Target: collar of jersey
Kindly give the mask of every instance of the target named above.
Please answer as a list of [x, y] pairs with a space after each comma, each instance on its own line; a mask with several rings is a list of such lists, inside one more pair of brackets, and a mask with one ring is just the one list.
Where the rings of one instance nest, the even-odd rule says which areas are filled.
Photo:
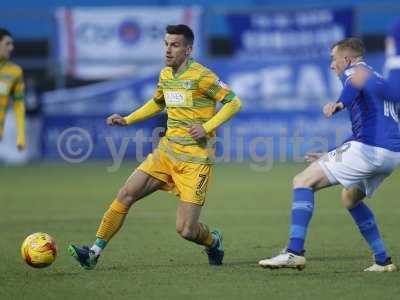
[[358, 65], [362, 65], [368, 68], [368, 65], [363, 61], [359, 61], [359, 62], [352, 64], [346, 67], [345, 69], [339, 77], [343, 82], [348, 76], [347, 71]]
[[187, 62], [185, 66], [184, 66], [182, 70], [174, 74], [172, 70], [172, 73], [174, 77], [174, 78], [178, 78], [181, 75], [186, 71], [187, 71], [193, 62], [194, 61], [191, 57]]

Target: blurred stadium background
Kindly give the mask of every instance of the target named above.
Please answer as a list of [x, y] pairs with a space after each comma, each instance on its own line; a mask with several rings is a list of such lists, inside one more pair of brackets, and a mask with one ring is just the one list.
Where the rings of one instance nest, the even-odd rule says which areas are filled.
[[[367, 60], [379, 71], [383, 71], [385, 55], [385, 37], [396, 16], [400, 16], [400, 4], [395, 1], [329, 1], [265, 1], [247, 0], [211, 2], [207, 1], [152, 0], [148, 1], [91, 1], [87, 0], [65, 1], [41, 1], [34, 3], [17, 0], [3, 3], [0, 13], [0, 26], [7, 28], [14, 34], [15, 46], [13, 60], [22, 66], [25, 72], [28, 125], [28, 151], [22, 154], [14, 152], [14, 121], [7, 122], [6, 139], [0, 146], [0, 160], [15, 163], [36, 160], [62, 160], [57, 147], [57, 139], [66, 128], [75, 126], [88, 130], [95, 146], [88, 159], [110, 159], [110, 154], [104, 136], [111, 136], [118, 140], [141, 129], [145, 137], [150, 135], [154, 125], [163, 124], [163, 116], [128, 130], [106, 130], [103, 118], [114, 111], [125, 115], [151, 97], [163, 59], [163, 37], [165, 25], [171, 23], [186, 23], [192, 26], [196, 34], [195, 57], [216, 71], [244, 101], [244, 111], [219, 134], [229, 137], [229, 146], [218, 152], [231, 155], [231, 160], [261, 159], [268, 151], [264, 143], [255, 141], [255, 137], [301, 136], [308, 140], [312, 137], [326, 137], [332, 147], [339, 130], [340, 139], [348, 133], [348, 125], [340, 116], [330, 123], [325, 122], [320, 113], [322, 104], [337, 97], [340, 87], [338, 81], [329, 69], [329, 46], [338, 39], [353, 35], [363, 37], [369, 54]], [[289, 158], [293, 158], [293, 146], [289, 143], [281, 148], [275, 139], [274, 156], [283, 149]], [[300, 155], [313, 147], [303, 142]], [[144, 154], [151, 150], [151, 143], [144, 143]], [[131, 149], [130, 158], [135, 157], [135, 149]], [[84, 147], [75, 141], [76, 147]]]
[[[11, 110], [7, 120], [4, 139], [0, 144], [0, 224], [2, 234], [0, 253], [4, 259], [0, 266], [0, 299], [67, 299], [84, 297], [88, 299], [206, 299], [328, 299], [396, 299], [400, 293], [399, 274], [364, 274], [360, 271], [372, 261], [367, 247], [346, 212], [340, 205], [338, 188], [322, 192], [311, 227], [307, 248], [310, 263], [304, 272], [270, 272], [256, 267], [256, 260], [280, 251], [286, 241], [289, 216], [291, 178], [305, 166], [301, 156], [307, 151], [330, 146], [345, 138], [350, 129], [344, 113], [329, 121], [321, 116], [322, 104], [336, 99], [341, 85], [329, 68], [329, 46], [336, 40], [353, 35], [362, 37], [368, 50], [367, 61], [379, 71], [384, 72], [385, 38], [391, 25], [400, 14], [400, 3], [396, 1], [350, 0], [271, 1], [251, 0], [221, 1], [161, 0], [53, 0], [31, 1], [15, 0], [1, 2], [0, 26], [10, 30], [15, 40], [13, 60], [25, 70], [28, 150], [20, 154], [15, 147], [15, 130]], [[198, 249], [182, 241], [175, 233], [175, 204], [173, 195], [156, 193], [135, 208], [120, 235], [110, 245], [96, 272], [82, 273], [65, 251], [69, 243], [91, 242], [101, 216], [120, 186], [135, 166], [152, 148], [153, 128], [165, 125], [165, 114], [129, 128], [106, 128], [105, 117], [114, 112], [127, 114], [151, 97], [162, 65], [164, 26], [183, 22], [193, 27], [196, 38], [194, 57], [215, 71], [242, 98], [244, 109], [219, 131], [218, 156], [219, 160], [203, 217], [205, 222], [225, 229], [226, 266], [217, 270], [210, 269]], [[398, 241], [398, 171], [380, 189], [371, 203], [379, 221], [390, 252], [396, 262], [400, 262], [400, 247]], [[44, 270], [29, 270], [21, 262], [18, 249], [24, 237], [35, 231], [46, 231], [55, 237], [59, 248], [59, 257], [53, 266]], [[130, 138], [122, 168], [113, 162], [112, 153], [123, 148], [124, 138]], [[70, 145], [62, 145], [59, 138], [72, 128], [82, 129], [80, 138], [73, 135]], [[292, 140], [295, 136], [302, 139], [297, 147]]]

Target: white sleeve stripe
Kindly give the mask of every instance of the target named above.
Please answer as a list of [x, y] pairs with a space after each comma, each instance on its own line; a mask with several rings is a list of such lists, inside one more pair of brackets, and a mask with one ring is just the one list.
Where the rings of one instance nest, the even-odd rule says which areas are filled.
[[351, 75], [347, 77], [344, 83], [345, 84], [346, 84], [348, 80], [352, 78], [352, 75]]

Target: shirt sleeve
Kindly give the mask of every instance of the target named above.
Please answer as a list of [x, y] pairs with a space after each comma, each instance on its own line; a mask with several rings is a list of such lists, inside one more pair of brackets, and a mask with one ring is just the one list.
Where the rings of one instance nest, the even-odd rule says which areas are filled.
[[361, 90], [353, 85], [352, 84], [350, 80], [348, 79], [345, 83], [345, 84], [337, 102], [342, 102], [343, 104], [346, 108], [350, 107], [353, 102], [359, 95]]
[[355, 72], [356, 72], [356, 68], [355, 67], [351, 67], [344, 72], [342, 76], [343, 88], [337, 102], [341, 102], [346, 108], [350, 107], [352, 103], [358, 96], [361, 90], [361, 89], [353, 85], [351, 79]]
[[15, 113], [17, 129], [17, 145], [25, 146], [25, 116], [24, 91], [25, 87], [24, 86], [23, 74], [22, 70], [21, 70], [15, 81], [14, 85], [12, 87], [11, 94], [13, 98], [14, 102], [13, 108]]
[[209, 120], [205, 123], [203, 125], [204, 130], [208, 133], [212, 132], [213, 131], [227, 121], [232, 117], [238, 112], [241, 110], [241, 103], [240, 99], [236, 97], [235, 99], [223, 105], [223, 107]]
[[25, 87], [24, 83], [23, 74], [22, 70], [21, 70], [16, 78], [16, 79], [11, 89], [11, 94], [15, 102], [16, 101], [24, 101]]
[[199, 82], [199, 87], [203, 94], [210, 98], [223, 104], [225, 104], [233, 100], [236, 96], [232, 90], [222, 81], [211, 71], [207, 70], [201, 76]]
[[124, 118], [128, 125], [130, 125], [140, 121], [145, 120], [151, 117], [160, 112], [164, 110], [164, 105], [161, 105], [157, 103], [154, 99], [151, 99], [141, 107]]
[[165, 101], [163, 92], [161, 82], [161, 72], [160, 74], [159, 81], [158, 81], [155, 93], [154, 94], [152, 100], [159, 105], [165, 105]]

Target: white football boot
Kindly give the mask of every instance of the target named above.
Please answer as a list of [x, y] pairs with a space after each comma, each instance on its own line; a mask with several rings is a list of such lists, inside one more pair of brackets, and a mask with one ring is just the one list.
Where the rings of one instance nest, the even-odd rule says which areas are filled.
[[289, 252], [281, 252], [280, 254], [274, 257], [268, 259], [260, 260], [258, 263], [261, 267], [266, 268], [274, 269], [283, 268], [294, 268], [298, 270], [303, 270], [305, 267], [306, 260], [304, 256], [297, 255]]
[[387, 265], [379, 265], [375, 263], [373, 265], [363, 270], [366, 272], [393, 272], [397, 270], [397, 266], [392, 263]]

